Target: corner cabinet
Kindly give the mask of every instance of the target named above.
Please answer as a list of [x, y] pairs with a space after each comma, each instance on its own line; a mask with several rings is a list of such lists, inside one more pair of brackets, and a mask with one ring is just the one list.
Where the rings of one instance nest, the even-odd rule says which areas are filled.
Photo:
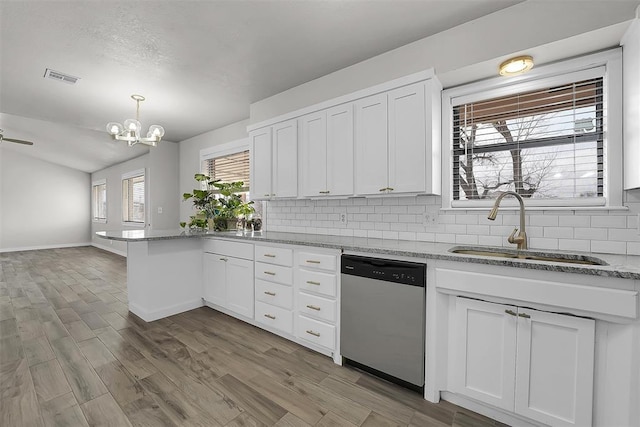
[[592, 424], [595, 333], [595, 321], [590, 319], [465, 298], [457, 296], [451, 337], [454, 350], [452, 366], [450, 371], [452, 391], [505, 410], [553, 426], [588, 426]]
[[440, 155], [439, 146], [440, 112], [439, 107], [441, 87], [435, 78], [428, 80], [364, 98], [355, 103], [355, 168], [356, 172], [355, 193], [361, 195], [412, 193], [440, 194]]
[[297, 182], [297, 155], [298, 135], [297, 120], [293, 119], [250, 132], [251, 152], [251, 176], [252, 200], [266, 200], [276, 198], [288, 198], [297, 197], [298, 193]]
[[203, 257], [204, 275], [203, 297], [206, 303], [210, 304], [215, 308], [221, 308], [248, 319], [254, 319], [254, 279], [253, 244], [216, 240], [206, 240]]

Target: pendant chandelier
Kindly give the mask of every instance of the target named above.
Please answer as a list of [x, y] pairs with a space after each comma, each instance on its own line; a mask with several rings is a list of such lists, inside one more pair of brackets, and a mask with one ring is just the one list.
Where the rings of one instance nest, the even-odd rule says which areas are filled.
[[151, 125], [145, 137], [140, 136], [142, 127], [139, 121], [139, 110], [140, 102], [145, 101], [145, 96], [134, 94], [130, 97], [136, 101], [136, 119], [126, 119], [123, 124], [115, 122], [111, 122], [107, 124], [107, 130], [114, 140], [126, 141], [130, 147], [131, 147], [139, 143], [155, 147], [164, 135], [165, 132], [163, 127], [159, 125]]

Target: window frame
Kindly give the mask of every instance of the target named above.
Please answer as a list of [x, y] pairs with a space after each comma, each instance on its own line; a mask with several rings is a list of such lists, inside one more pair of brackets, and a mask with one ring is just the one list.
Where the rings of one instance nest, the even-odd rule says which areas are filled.
[[[490, 199], [476, 200], [453, 200], [453, 106], [495, 98], [568, 83], [599, 76], [603, 76], [603, 105], [607, 113], [604, 123], [604, 144], [605, 154], [604, 196], [600, 198], [576, 199], [526, 199], [527, 209], [561, 209], [572, 210], [586, 208], [620, 208], [623, 202], [622, 170], [622, 56], [620, 47], [606, 51], [566, 60], [537, 68], [528, 73], [510, 78], [498, 77], [447, 89], [442, 92], [442, 181], [442, 208], [454, 210], [485, 209], [491, 207], [495, 201]], [[517, 203], [515, 199], [507, 198], [502, 205], [516, 207]]]
[[[146, 168], [140, 169], [128, 172], [122, 175], [120, 184], [121, 190], [121, 218], [123, 226], [136, 227], [146, 227], [147, 222], [148, 208], [147, 210], [148, 202], [148, 183], [146, 177]], [[124, 209], [125, 201], [124, 196], [123, 185], [124, 181], [133, 178], [140, 177], [141, 175], [144, 179], [144, 208], [143, 221], [129, 221], [125, 220], [124, 215]]]
[[[100, 179], [98, 180], [92, 181], [91, 190], [91, 212], [92, 222], [97, 223], [107, 223], [108, 217], [108, 208], [107, 185], [107, 179]], [[96, 211], [96, 204], [94, 188], [100, 186], [105, 185], [105, 202], [104, 200], [105, 206], [104, 212], [105, 218], [100, 217], [96, 217], [95, 213]]]

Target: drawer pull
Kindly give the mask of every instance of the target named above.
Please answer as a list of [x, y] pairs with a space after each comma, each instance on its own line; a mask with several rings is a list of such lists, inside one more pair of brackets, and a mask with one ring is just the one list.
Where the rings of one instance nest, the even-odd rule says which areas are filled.
[[263, 195], [266, 197], [269, 197], [270, 195], [271, 194], [267, 193]]
[[228, 261], [228, 258], [226, 258], [222, 257], [224, 258], [219, 258], [219, 260], [226, 262]]
[[312, 330], [306, 330], [306, 333], [312, 335], [316, 337], [320, 337], [320, 333], [316, 332]]
[[306, 281], [307, 284], [316, 285], [321, 285], [321, 283], [316, 281], [311, 281], [310, 280]]
[[505, 313], [510, 315], [513, 316], [517, 316], [517, 313], [511, 310], [507, 309], [506, 311], [505, 309]]
[[525, 313], [519, 313], [518, 316], [523, 318], [527, 318], [527, 319], [531, 317], [531, 316]]
[[327, 190], [328, 191], [319, 191], [319, 194], [328, 194], [331, 192]]
[[276, 293], [268, 291], [264, 291], [264, 294], [271, 296], [275, 296], [276, 294]]
[[274, 254], [264, 254], [263, 256], [265, 257], [274, 258], [277, 256]]
[[314, 260], [306, 260], [307, 263], [316, 264], [320, 264], [321, 262], [322, 261]]
[[276, 317], [270, 314], [264, 314], [264, 317], [266, 317], [270, 319], [275, 320], [276, 318]]
[[382, 192], [387, 190], [386, 186], [385, 188], [383, 188], [379, 189], [379, 192]]
[[306, 307], [313, 310], [320, 311], [321, 309], [320, 307], [313, 305], [307, 305]]
[[264, 270], [264, 274], [274, 276], [277, 274], [275, 272], [265, 271]]

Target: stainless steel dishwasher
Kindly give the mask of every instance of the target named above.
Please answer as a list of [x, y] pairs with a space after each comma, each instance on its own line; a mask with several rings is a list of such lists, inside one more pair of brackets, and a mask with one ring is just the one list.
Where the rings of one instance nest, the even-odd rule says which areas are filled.
[[421, 390], [424, 386], [425, 316], [425, 298], [426, 264], [358, 256], [344, 254], [342, 258], [341, 269], [341, 353], [346, 363], [412, 389]]

